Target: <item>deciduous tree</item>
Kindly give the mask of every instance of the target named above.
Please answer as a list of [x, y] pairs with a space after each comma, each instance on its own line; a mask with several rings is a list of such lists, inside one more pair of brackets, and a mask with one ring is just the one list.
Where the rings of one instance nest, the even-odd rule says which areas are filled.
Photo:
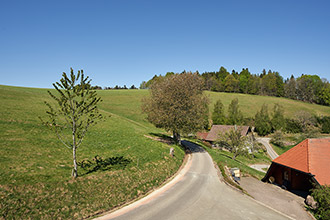
[[297, 93], [298, 99], [303, 101], [312, 103], [317, 101], [319, 94], [322, 88], [322, 81], [319, 76], [315, 75], [303, 75], [297, 79]]
[[45, 102], [49, 109], [46, 113], [47, 113], [49, 120], [43, 123], [53, 130], [63, 145], [72, 150], [73, 164], [72, 176], [75, 178], [78, 176], [76, 156], [77, 147], [79, 148], [89, 128], [99, 120], [104, 117], [99, 113], [97, 105], [101, 100], [97, 95], [96, 90], [93, 91], [91, 86], [89, 76], [85, 77], [82, 70], [78, 70], [78, 74], [75, 75], [72, 67], [70, 77], [64, 72], [59, 82], [53, 83], [57, 96], [50, 91], [48, 91], [49, 95], [54, 99], [56, 103], [55, 107], [49, 103]]
[[208, 99], [207, 97], [203, 95], [203, 80], [197, 74], [187, 73], [180, 73], [182, 74], [177, 74], [166, 77], [162, 80], [152, 84], [150, 88], [150, 97], [143, 99], [143, 103], [142, 108], [145, 113], [147, 113], [147, 119], [157, 127], [163, 128], [169, 131], [173, 132], [173, 137], [176, 142], [180, 143], [180, 135], [200, 130], [205, 126], [205, 118], [208, 113], [207, 107]]
[[237, 92], [238, 90], [239, 81], [233, 76], [233, 73], [232, 75], [228, 75], [224, 80], [224, 91], [229, 92]]
[[225, 69], [222, 65], [217, 73], [216, 71], [216, 74], [215, 74], [217, 78], [220, 82], [223, 82], [225, 78], [229, 75], [229, 73], [226, 68]]
[[240, 92], [245, 93], [245, 94], [248, 93], [248, 85], [250, 80], [251, 74], [247, 68], [245, 69], [243, 68], [239, 75], [239, 88]]
[[262, 78], [262, 82], [261, 80], [262, 86], [262, 91], [263, 95], [274, 96], [278, 95], [277, 94], [277, 85], [275, 72], [274, 74], [270, 69], [266, 76], [265, 74]]
[[327, 81], [324, 86], [320, 92], [319, 96], [318, 100], [319, 98], [319, 103], [324, 105], [328, 105], [329, 107], [330, 103], [330, 85]]

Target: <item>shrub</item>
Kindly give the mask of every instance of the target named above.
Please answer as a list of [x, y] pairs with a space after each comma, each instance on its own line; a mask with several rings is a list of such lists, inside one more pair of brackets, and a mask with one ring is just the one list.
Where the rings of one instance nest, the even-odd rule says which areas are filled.
[[255, 126], [256, 130], [259, 135], [264, 136], [270, 133], [271, 133], [272, 129], [271, 123], [268, 112], [268, 108], [266, 104], [263, 104], [260, 110], [260, 111], [257, 112], [255, 116]]
[[283, 106], [277, 103], [274, 106], [271, 122], [273, 131], [274, 130], [279, 130], [283, 128], [285, 124], [284, 111], [284, 110]]
[[275, 131], [271, 140], [270, 139], [271, 143], [272, 143], [280, 147], [284, 147], [283, 136], [283, 134], [281, 130], [276, 130], [278, 131]]
[[212, 114], [212, 120], [214, 125], [221, 125], [226, 123], [226, 117], [224, 111], [224, 107], [220, 99], [218, 100], [217, 101], [214, 106], [214, 110]]
[[310, 113], [306, 111], [300, 111], [295, 114], [295, 119], [296, 121], [300, 126], [302, 130], [302, 132], [306, 133], [310, 131], [312, 127], [317, 127], [317, 118], [313, 115]]
[[302, 132], [302, 129], [300, 125], [296, 120], [287, 118], [286, 120], [285, 118], [285, 131], [289, 133], [298, 133]]
[[324, 117], [320, 117], [319, 116], [318, 121], [321, 127], [321, 132], [324, 133], [330, 133], [330, 116], [322, 116]]
[[318, 219], [330, 220], [330, 186], [319, 186], [312, 190], [312, 194], [311, 194], [313, 197], [318, 203], [318, 207], [315, 211], [315, 214]]

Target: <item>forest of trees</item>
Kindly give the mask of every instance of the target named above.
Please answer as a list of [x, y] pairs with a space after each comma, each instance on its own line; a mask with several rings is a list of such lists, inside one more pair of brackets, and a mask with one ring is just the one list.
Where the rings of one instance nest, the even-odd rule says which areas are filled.
[[[302, 74], [300, 77], [296, 78], [292, 75], [289, 79], [285, 79], [277, 72], [264, 70], [259, 74], [253, 74], [249, 72], [248, 68], [243, 68], [241, 72], [236, 72], [234, 69], [230, 74], [226, 68], [222, 67], [216, 72], [205, 72], [199, 75], [204, 79], [204, 89], [210, 91], [239, 93], [259, 95], [283, 97], [301, 101], [330, 106], [330, 85], [327, 79], [322, 79], [317, 75], [312, 75]], [[160, 75], [156, 75], [148, 81], [143, 81], [140, 86], [140, 89], [144, 89], [149, 88], [152, 83], [175, 73], [169, 72], [164, 76]]]
[[[110, 90], [115, 89], [115, 90], [119, 89], [117, 90], [124, 89], [138, 89], [138, 88], [134, 86], [136, 85], [133, 85], [130, 87], [129, 88], [125, 85], [122, 87], [117, 85], [113, 87], [104, 87], [103, 89], [106, 90]], [[101, 86], [96, 85], [91, 87], [93, 88], [91, 89], [96, 90], [102, 90], [102, 88]]]

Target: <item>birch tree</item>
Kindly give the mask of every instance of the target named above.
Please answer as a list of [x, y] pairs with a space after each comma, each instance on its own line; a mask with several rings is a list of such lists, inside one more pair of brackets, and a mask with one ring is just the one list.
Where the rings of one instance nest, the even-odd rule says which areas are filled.
[[76, 178], [78, 175], [77, 167], [76, 150], [80, 147], [88, 129], [104, 117], [99, 113], [97, 105], [101, 100], [97, 95], [96, 91], [92, 90], [91, 81], [88, 76], [84, 77], [83, 70], [78, 70], [78, 74], [76, 75], [71, 67], [71, 73], [69, 77], [64, 71], [59, 82], [53, 83], [56, 94], [54, 94], [50, 91], [48, 91], [49, 94], [55, 102], [55, 106], [48, 102], [44, 102], [48, 107], [47, 113], [48, 117], [48, 121], [44, 122], [50, 129], [54, 131], [57, 137], [64, 146], [72, 150], [73, 162], [72, 177]]

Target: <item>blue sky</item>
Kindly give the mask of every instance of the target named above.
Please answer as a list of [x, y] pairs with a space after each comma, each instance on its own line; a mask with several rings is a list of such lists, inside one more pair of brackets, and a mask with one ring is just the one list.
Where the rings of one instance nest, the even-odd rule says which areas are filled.
[[262, 69], [277, 71], [285, 78], [291, 75], [315, 74], [330, 80], [330, 1], [297, 0], [269, 1], [246, 1], [158, 1], [154, 0], [146, 1], [105, 0], [101, 1], [18, 1], [0, 0], [0, 69], [1, 79], [0, 84], [33, 87], [50, 88], [52, 83], [60, 79], [62, 72], [69, 72], [71, 66], [76, 70], [81, 69], [92, 78], [94, 85], [106, 86], [139, 84], [157, 74], [164, 74], [170, 71], [176, 72], [189, 71], [215, 71], [224, 65], [230, 72], [233, 68], [237, 71], [247, 67], [253, 73], [261, 73]]

